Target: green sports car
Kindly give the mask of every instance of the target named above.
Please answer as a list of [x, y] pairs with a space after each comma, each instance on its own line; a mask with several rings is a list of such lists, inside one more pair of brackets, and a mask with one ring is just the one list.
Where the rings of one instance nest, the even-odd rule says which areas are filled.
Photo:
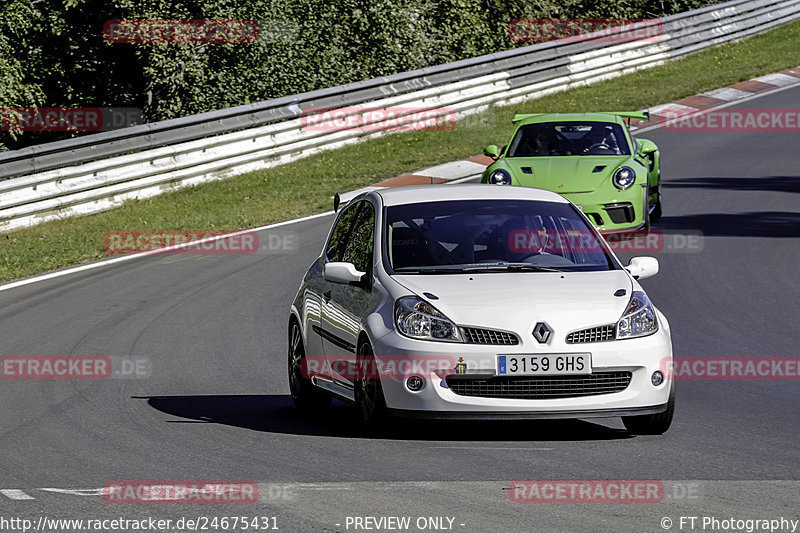
[[500, 149], [495, 145], [487, 146], [483, 153], [496, 159], [483, 173], [481, 183], [529, 186], [557, 192], [579, 206], [599, 230], [606, 232], [627, 231], [640, 229], [649, 230], [651, 221], [661, 217], [660, 164], [658, 147], [651, 141], [632, 137], [623, 119], [649, 119], [648, 112], [605, 112], [572, 114], [516, 114], [513, 119], [516, 128], [510, 142]]

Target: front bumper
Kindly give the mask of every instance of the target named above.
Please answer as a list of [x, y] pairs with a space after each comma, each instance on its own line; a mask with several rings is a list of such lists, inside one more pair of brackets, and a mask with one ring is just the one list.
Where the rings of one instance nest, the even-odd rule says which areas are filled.
[[461, 361], [466, 365], [466, 374], [480, 376], [496, 373], [497, 355], [591, 353], [593, 373], [606, 372], [631, 372], [630, 385], [618, 392], [551, 399], [526, 399], [471, 396], [456, 393], [447, 385], [446, 376], [456, 374], [454, 369], [441, 369], [424, 374], [425, 386], [415, 393], [407, 389], [404, 376], [392, 376], [381, 381], [387, 408], [400, 415], [440, 418], [573, 418], [627, 416], [660, 412], [664, 410], [668, 401], [671, 382], [666, 380], [658, 386], [651, 385], [651, 375], [657, 370], [663, 370], [671, 365], [672, 353], [668, 329], [662, 327], [655, 334], [641, 338], [578, 344], [557, 344], [541, 348], [523, 344], [514, 346], [439, 343], [408, 339], [395, 333], [388, 334], [376, 342], [375, 353], [392, 354], [393, 357]]
[[617, 191], [613, 197], [606, 192], [597, 191], [582, 193], [562, 193], [562, 195], [581, 208], [584, 212], [600, 231], [606, 233], [631, 231], [640, 229], [644, 226], [646, 201], [644, 195], [646, 188], [639, 185], [635, 185], [624, 191]]
[[[548, 189], [561, 195], [578, 205], [600, 231], [608, 233], [617, 232], [626, 232], [641, 229], [645, 223], [645, 206], [649, 204], [645, 197], [645, 193], [648, 189], [642, 177], [629, 189], [622, 191], [607, 183], [603, 184], [599, 189], [588, 192], [576, 192], [570, 193], [555, 189]], [[511, 168], [501, 167], [512, 175], [511, 185], [536, 187], [529, 177], [517, 174]], [[492, 165], [483, 173], [481, 182], [487, 184], [489, 175], [496, 168]], [[625, 216], [629, 210], [631, 216]]]
[[655, 406], [619, 409], [609, 409], [583, 410], [578, 413], [569, 410], [559, 411], [482, 412], [456, 411], [447, 412], [443, 411], [426, 411], [394, 409], [388, 409], [392, 415], [400, 418], [460, 420], [512, 420], [577, 418], [603, 418], [629, 416], [637, 416], [661, 413], [667, 410], [668, 404]]

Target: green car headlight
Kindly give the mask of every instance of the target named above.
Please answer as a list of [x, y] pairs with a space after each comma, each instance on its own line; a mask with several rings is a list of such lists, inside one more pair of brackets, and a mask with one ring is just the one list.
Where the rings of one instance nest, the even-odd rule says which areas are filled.
[[490, 174], [489, 179], [489, 183], [499, 185], [507, 185], [511, 183], [511, 178], [510, 173], [503, 169], [497, 169]]
[[625, 190], [631, 187], [634, 183], [636, 179], [636, 175], [634, 170], [627, 166], [623, 166], [615, 171], [612, 180], [615, 187], [621, 190]]
[[654, 308], [646, 294], [642, 291], [634, 291], [630, 300], [627, 308], [620, 319], [617, 324], [617, 339], [641, 337], [655, 333], [658, 329], [658, 325]]
[[425, 301], [415, 296], [399, 298], [395, 304], [395, 325], [399, 333], [413, 339], [453, 342], [463, 342], [458, 327], [434, 307]]

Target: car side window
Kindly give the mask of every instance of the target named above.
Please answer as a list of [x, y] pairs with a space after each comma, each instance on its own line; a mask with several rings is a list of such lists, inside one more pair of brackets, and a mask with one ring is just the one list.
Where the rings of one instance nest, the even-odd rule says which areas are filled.
[[341, 260], [352, 263], [358, 271], [371, 273], [373, 259], [375, 214], [372, 204], [364, 200], [357, 206], [358, 212]]
[[333, 262], [343, 261], [343, 257], [346, 245], [355, 220], [358, 217], [359, 208], [360, 201], [358, 204], [347, 206], [337, 220], [326, 249], [325, 255], [328, 261]]

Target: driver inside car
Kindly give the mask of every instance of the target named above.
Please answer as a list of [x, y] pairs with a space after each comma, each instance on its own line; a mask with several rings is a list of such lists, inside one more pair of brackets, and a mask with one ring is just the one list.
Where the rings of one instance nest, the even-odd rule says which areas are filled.
[[602, 155], [605, 151], [609, 154], [614, 154], [618, 153], [617, 144], [612, 133], [608, 129], [601, 125], [592, 126], [592, 129], [587, 137], [588, 141], [586, 148], [584, 149], [584, 153], [592, 153]]
[[535, 255], [551, 255], [547, 250], [550, 240], [543, 228], [533, 227], [523, 219], [515, 217], [507, 220], [493, 231], [489, 239], [487, 250], [487, 259], [515, 262], [522, 262]]

